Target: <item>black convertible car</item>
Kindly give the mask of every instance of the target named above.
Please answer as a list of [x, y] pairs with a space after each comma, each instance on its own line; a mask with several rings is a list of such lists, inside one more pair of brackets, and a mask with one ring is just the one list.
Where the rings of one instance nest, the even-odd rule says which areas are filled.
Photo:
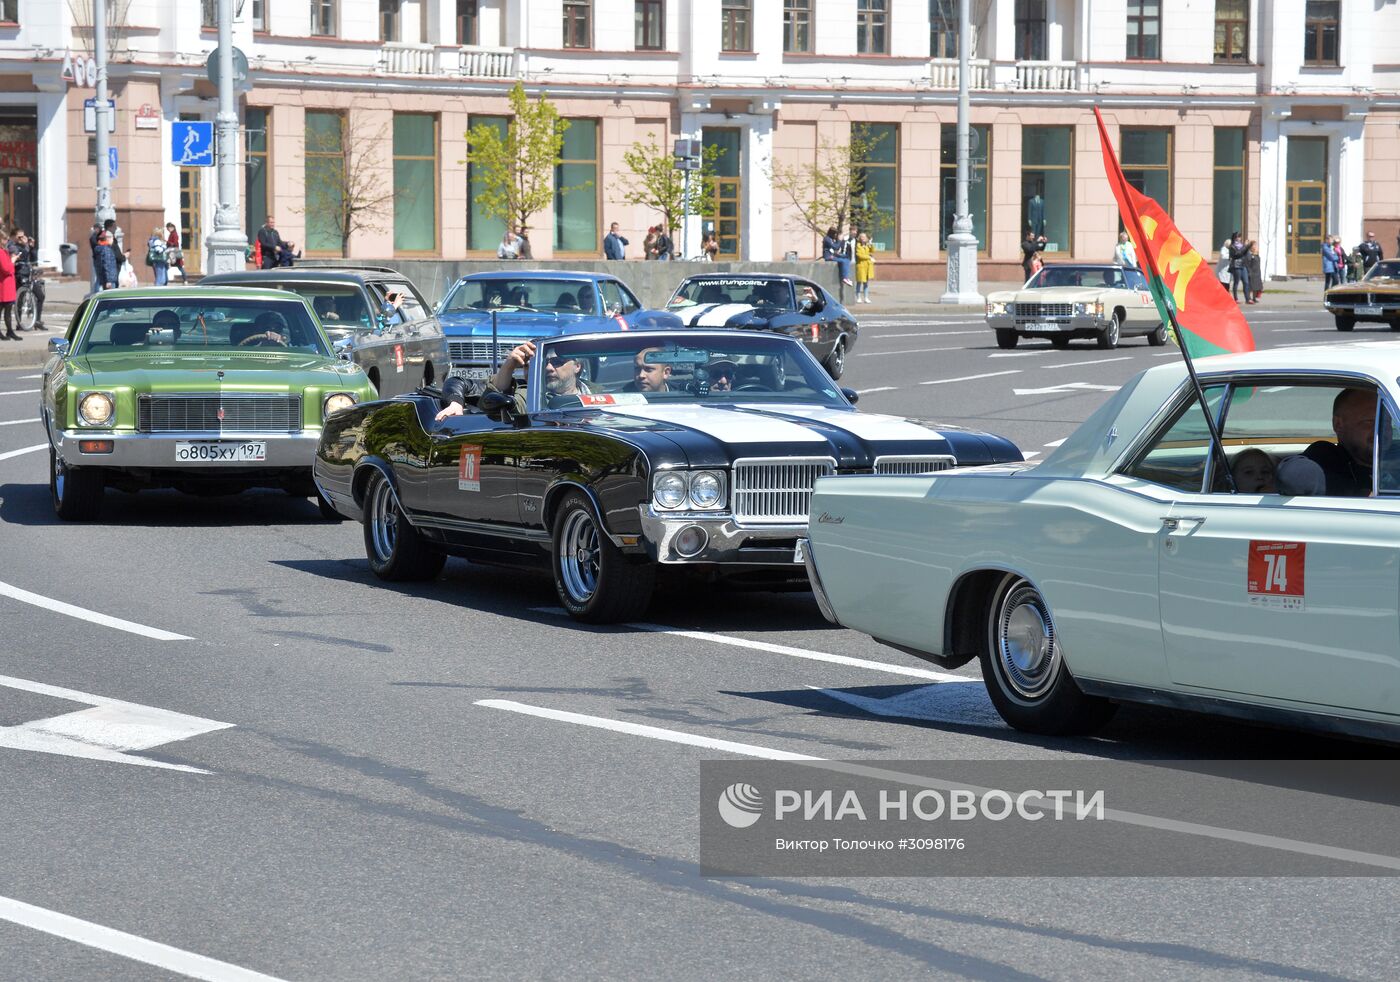
[[858, 325], [852, 314], [826, 290], [811, 280], [789, 275], [702, 274], [685, 279], [666, 306], [689, 327], [761, 330], [788, 335], [801, 340], [835, 380], [843, 375], [845, 360], [858, 339]]
[[842, 473], [918, 474], [964, 465], [1022, 460], [1017, 447], [999, 437], [855, 411], [853, 393], [839, 389], [800, 343], [792, 338], [764, 333], [673, 329], [668, 331], [591, 334], [541, 339], [520, 400], [492, 391], [468, 398], [465, 414], [434, 421], [442, 402], [436, 391], [357, 405], [327, 419], [313, 469], [318, 488], [341, 514], [362, 521], [369, 565], [380, 578], [396, 580], [435, 578], [448, 554], [484, 562], [551, 567], [561, 603], [577, 619], [602, 623], [636, 618], [647, 607], [659, 568], [686, 569], [706, 576], [774, 587], [806, 584], [796, 540], [805, 533], [811, 492], [818, 476]]

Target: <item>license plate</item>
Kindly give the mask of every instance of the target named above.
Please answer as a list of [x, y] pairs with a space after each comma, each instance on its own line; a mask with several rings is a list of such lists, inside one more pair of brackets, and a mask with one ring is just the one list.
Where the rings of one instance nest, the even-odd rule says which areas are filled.
[[201, 463], [230, 464], [260, 462], [266, 460], [266, 443], [261, 441], [238, 443], [210, 441], [177, 442], [175, 446], [175, 461], [182, 463]]
[[799, 538], [795, 545], [793, 562], [796, 564], [805, 564], [805, 540]]
[[1380, 316], [1383, 312], [1383, 308], [1376, 306], [1358, 306], [1354, 308], [1355, 315], [1370, 316]]
[[1057, 331], [1061, 329], [1061, 325], [1051, 322], [1029, 322], [1019, 326], [1019, 329], [1027, 331]]
[[494, 373], [488, 368], [468, 367], [452, 367], [449, 372], [449, 377], [456, 377], [471, 380], [486, 380], [491, 378]]

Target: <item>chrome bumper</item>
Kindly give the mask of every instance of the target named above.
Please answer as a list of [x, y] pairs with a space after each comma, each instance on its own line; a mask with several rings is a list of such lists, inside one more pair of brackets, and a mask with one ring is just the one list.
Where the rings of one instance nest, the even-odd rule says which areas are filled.
[[[1091, 315], [1084, 315], [1062, 318], [1040, 320], [1018, 316], [1008, 316], [987, 316], [987, 323], [990, 328], [1004, 330], [1015, 330], [1028, 336], [1078, 332], [1098, 332], [1109, 326], [1109, 321], [1099, 319]], [[1034, 329], [1030, 325], [1037, 325]]]
[[[648, 552], [657, 563], [681, 565], [710, 564], [738, 565], [791, 568], [795, 573], [801, 566], [795, 557], [796, 540], [806, 534], [806, 524], [751, 526], [737, 524], [731, 514], [725, 513], [707, 515], [702, 513], [662, 514], [643, 504], [640, 509], [642, 531]], [[685, 556], [678, 549], [677, 539], [683, 531], [691, 527], [701, 528], [705, 535], [705, 545], [693, 555]]]
[[[320, 428], [292, 434], [180, 432], [140, 433], [93, 430], [68, 430], [56, 432], [53, 440], [56, 451], [68, 466], [96, 466], [116, 468], [136, 468], [229, 473], [267, 470], [311, 468], [320, 436]], [[265, 460], [234, 463], [175, 460], [175, 443], [192, 441], [237, 444], [249, 442], [266, 443]], [[112, 451], [107, 453], [83, 453], [79, 441], [112, 441]]]
[[826, 620], [833, 624], [839, 624], [833, 608], [825, 591], [818, 572], [812, 552], [810, 540], [803, 538], [799, 540], [798, 548], [801, 553], [812, 591], [820, 611]]

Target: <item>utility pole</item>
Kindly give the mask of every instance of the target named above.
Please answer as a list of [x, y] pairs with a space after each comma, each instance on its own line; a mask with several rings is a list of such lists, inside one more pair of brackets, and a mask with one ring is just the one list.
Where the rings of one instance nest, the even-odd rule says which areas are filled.
[[218, 195], [213, 230], [207, 240], [210, 252], [210, 272], [215, 273], [240, 271], [246, 267], [245, 253], [247, 241], [239, 213], [237, 167], [239, 122], [234, 95], [234, 65], [232, 35], [233, 17], [233, 0], [218, 0], [217, 16], [218, 32], [218, 109], [215, 128], [216, 134]]
[[946, 250], [947, 272], [947, 289], [940, 299], [940, 303], [978, 305], [984, 302], [978, 290], [977, 259], [977, 240], [974, 234], [969, 204], [970, 154], [970, 101], [969, 88], [971, 35], [970, 0], [959, 0], [959, 92], [956, 137], [956, 197], [953, 233], [949, 236]]
[[97, 77], [95, 116], [96, 209], [95, 217], [98, 224], [115, 217], [110, 188], [109, 154], [110, 143], [109, 130], [111, 109], [109, 105], [108, 70], [107, 0], [93, 0], [94, 24], [94, 54]]

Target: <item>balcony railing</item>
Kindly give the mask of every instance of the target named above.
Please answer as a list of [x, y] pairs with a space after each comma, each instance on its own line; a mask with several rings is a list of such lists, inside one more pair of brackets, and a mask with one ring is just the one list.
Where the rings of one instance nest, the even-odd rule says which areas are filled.
[[383, 70], [389, 74], [432, 76], [462, 76], [480, 78], [514, 78], [517, 74], [516, 50], [509, 48], [496, 48], [475, 46], [451, 47], [437, 47], [428, 44], [384, 43], [383, 48]]
[[512, 78], [517, 76], [516, 51], [510, 48], [493, 48], [473, 46], [458, 49], [458, 71], [463, 76], [483, 78]]
[[1026, 91], [1077, 91], [1079, 87], [1078, 80], [1079, 76], [1077, 62], [1025, 61], [1018, 61], [1016, 65], [1016, 89]]
[[[930, 77], [932, 89], [958, 89], [959, 59], [931, 59], [930, 66]], [[969, 88], [974, 89], [991, 89], [990, 76], [990, 62], [985, 59], [970, 59], [969, 68]]]
[[430, 75], [437, 73], [437, 62], [435, 49], [431, 45], [419, 44], [396, 43], [390, 42], [383, 45], [384, 68], [387, 73], [392, 74]]

